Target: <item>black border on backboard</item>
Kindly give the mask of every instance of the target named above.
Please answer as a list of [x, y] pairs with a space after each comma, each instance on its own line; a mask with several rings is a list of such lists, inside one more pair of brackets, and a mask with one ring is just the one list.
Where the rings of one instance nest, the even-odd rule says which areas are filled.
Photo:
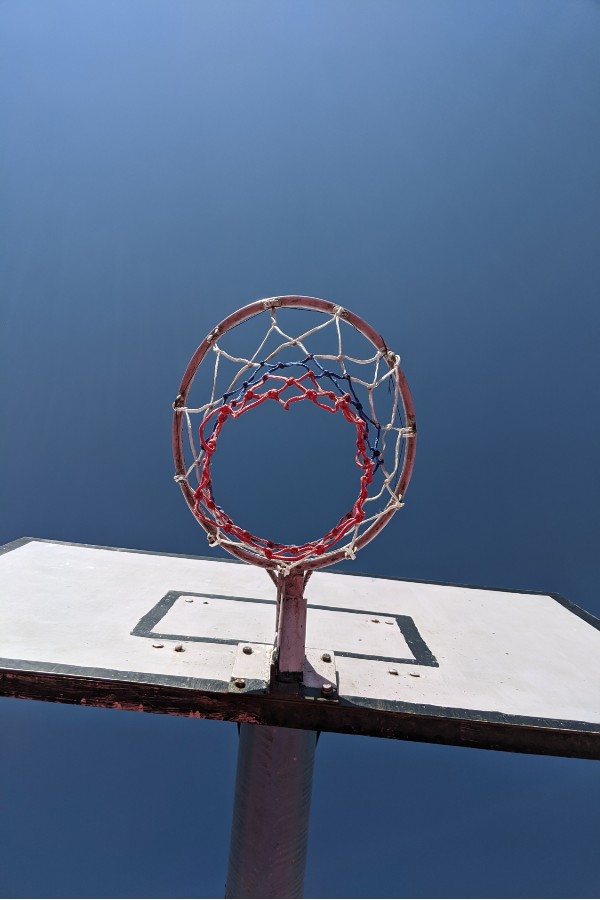
[[[243, 635], [236, 639], [207, 637], [195, 635], [177, 634], [154, 630], [180, 597], [204, 598], [276, 606], [276, 600], [228, 595], [207, 594], [188, 591], [168, 591], [150, 611], [143, 616], [131, 632], [135, 636], [163, 640], [185, 641], [236, 645], [246, 639]], [[340, 650], [336, 647], [332, 648], [338, 657], [345, 657], [376, 660], [380, 662], [403, 665], [438, 667], [439, 664], [419, 632], [413, 618], [407, 615], [393, 615], [370, 610], [360, 610], [338, 607], [331, 607], [309, 603], [309, 609], [317, 609], [355, 615], [375, 616], [382, 620], [393, 619], [412, 654], [412, 658], [386, 657]]]
[[[29, 699], [243, 722], [328, 731], [510, 751], [600, 759], [600, 724], [507, 715], [498, 712], [439, 707], [343, 696], [336, 704], [328, 700], [227, 693], [227, 683], [120, 671], [56, 665], [43, 662], [2, 659], [0, 663], [0, 695]], [[0, 555], [33, 541], [89, 547], [122, 552], [181, 557], [177, 554], [167, 554], [30, 538], [24, 538], [0, 547]], [[550, 597], [593, 627], [600, 631], [600, 621], [558, 594], [532, 591], [513, 591]], [[204, 560], [208, 557], [185, 557]], [[218, 560], [238, 564], [232, 560]]]

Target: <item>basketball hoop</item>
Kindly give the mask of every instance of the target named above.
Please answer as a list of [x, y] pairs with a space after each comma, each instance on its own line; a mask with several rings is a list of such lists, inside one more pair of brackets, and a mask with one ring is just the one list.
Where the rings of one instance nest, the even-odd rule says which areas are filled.
[[[309, 297], [285, 296], [254, 302], [224, 319], [199, 346], [186, 369], [174, 406], [173, 443], [176, 477], [190, 510], [206, 532], [211, 546], [219, 545], [238, 558], [283, 574], [308, 572], [352, 557], [379, 533], [403, 503], [414, 462], [416, 438], [415, 417], [409, 390], [397, 357], [374, 330], [358, 316], [327, 301]], [[223, 428], [234, 428], [236, 420], [269, 401], [289, 412], [297, 403], [309, 401], [328, 414], [340, 414], [355, 430], [355, 462], [360, 474], [357, 498], [351, 509], [320, 538], [298, 545], [277, 543], [235, 524], [213, 494], [211, 466]], [[226, 347], [231, 330], [262, 314], [265, 318], [266, 332], [249, 358], [237, 356]], [[211, 350], [215, 357], [209, 401], [197, 406], [188, 405], [189, 392], [202, 364], [206, 367]], [[309, 327], [289, 334], [280, 323], [282, 310], [303, 310], [327, 318]], [[344, 352], [349, 328], [353, 337], [361, 336], [368, 350], [366, 356]], [[311, 351], [311, 341], [330, 333], [333, 342], [329, 353]]]
[[[403, 503], [415, 460], [416, 430], [412, 399], [397, 355], [390, 351], [383, 339], [357, 315], [324, 300], [298, 296], [285, 296], [254, 302], [224, 319], [201, 343], [188, 365], [174, 404], [173, 439], [175, 478], [194, 517], [206, 531], [210, 546], [218, 545], [243, 561], [265, 568], [277, 587], [272, 647], [267, 646], [270, 671], [267, 692], [295, 706], [302, 721], [306, 705], [339, 703], [339, 680], [333, 647], [306, 649], [307, 600], [304, 589], [312, 571], [354, 556], [383, 529]], [[213, 490], [212, 465], [224, 429], [235, 429], [236, 421], [266, 404], [275, 404], [290, 416], [298, 403], [311, 403], [323, 414], [342, 416], [354, 432], [354, 460], [359, 474], [357, 496], [351, 507], [322, 537], [300, 544], [277, 543], [236, 524], [220, 504]], [[306, 838], [316, 736], [314, 730], [263, 727], [250, 715], [242, 726], [226, 897], [300, 896], [306, 856]], [[236, 353], [240, 326], [262, 317], [266, 328], [257, 341], [257, 322], [246, 325], [257, 348], [249, 357]], [[251, 645], [238, 644], [241, 672], [255, 656]], [[230, 690], [246, 690], [247, 679], [233, 673]], [[266, 872], [276, 872], [274, 887], [265, 888]], [[317, 324], [304, 325], [306, 318], [317, 319]]]

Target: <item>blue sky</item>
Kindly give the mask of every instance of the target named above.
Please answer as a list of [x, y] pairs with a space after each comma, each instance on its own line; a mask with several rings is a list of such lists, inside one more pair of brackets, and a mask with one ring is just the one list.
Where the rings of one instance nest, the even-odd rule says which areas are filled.
[[[218, 320], [235, 308], [263, 296], [294, 293], [322, 296], [366, 317], [400, 353], [415, 401], [420, 433], [416, 467], [405, 509], [359, 557], [359, 572], [558, 592], [597, 615], [600, 427], [596, 410], [600, 271], [600, 6], [591, 0], [330, 2], [239, 2], [7, 0], [0, 5], [0, 267], [0, 540], [24, 536], [205, 555], [206, 543], [172, 482], [170, 406], [189, 355]], [[223, 894], [237, 739], [232, 725], [2, 700], [2, 800], [0, 891], [6, 897], [211, 897]], [[317, 754], [306, 896], [589, 897], [600, 891], [597, 860], [598, 767], [588, 762], [323, 735]], [[287, 483], [289, 470], [311, 473], [300, 441], [281, 454], [269, 442], [271, 501]], [[306, 496], [296, 515], [308, 526], [319, 498]], [[257, 501], [239, 485], [240, 511]]]

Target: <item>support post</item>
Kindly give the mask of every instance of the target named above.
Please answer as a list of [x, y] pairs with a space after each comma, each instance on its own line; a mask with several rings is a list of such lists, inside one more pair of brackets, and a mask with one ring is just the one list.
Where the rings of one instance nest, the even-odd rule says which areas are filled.
[[225, 898], [299, 898], [303, 896], [316, 732], [278, 727], [241, 724], [233, 821]]
[[280, 576], [278, 583], [278, 595], [276, 633], [277, 677], [282, 681], [294, 681], [298, 682], [302, 680], [305, 652], [307, 603], [304, 596], [305, 574], [301, 573]]
[[[234, 808], [226, 892], [226, 898], [299, 898], [303, 896], [313, 769], [317, 734], [313, 731], [261, 725], [241, 724]], [[301, 573], [278, 576], [275, 659], [270, 690], [298, 693], [303, 679], [307, 605], [304, 596], [305, 574]]]

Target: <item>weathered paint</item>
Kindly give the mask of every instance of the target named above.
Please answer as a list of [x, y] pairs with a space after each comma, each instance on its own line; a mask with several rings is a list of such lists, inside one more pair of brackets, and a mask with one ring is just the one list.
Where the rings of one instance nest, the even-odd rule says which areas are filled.
[[[325, 648], [335, 655], [340, 700], [228, 691], [240, 640], [268, 644], [273, 638], [276, 606], [273, 585], [258, 568], [226, 562], [28, 540], [0, 554], [0, 693], [7, 696], [293, 727], [570, 756], [600, 757], [600, 622], [558, 596], [369, 578], [335, 573], [315, 573], [308, 586], [307, 646]], [[171, 616], [189, 616], [190, 634], [168, 630], [180, 627], [182, 620]], [[272, 616], [271, 639], [255, 640]], [[179, 596], [169, 607], [160, 603], [169, 594]], [[206, 612], [206, 635], [198, 625]], [[216, 637], [220, 628], [229, 629], [229, 636]], [[154, 649], [157, 631], [164, 646]], [[186, 652], [172, 652], [179, 641]], [[135, 629], [144, 620], [146, 631]]]

